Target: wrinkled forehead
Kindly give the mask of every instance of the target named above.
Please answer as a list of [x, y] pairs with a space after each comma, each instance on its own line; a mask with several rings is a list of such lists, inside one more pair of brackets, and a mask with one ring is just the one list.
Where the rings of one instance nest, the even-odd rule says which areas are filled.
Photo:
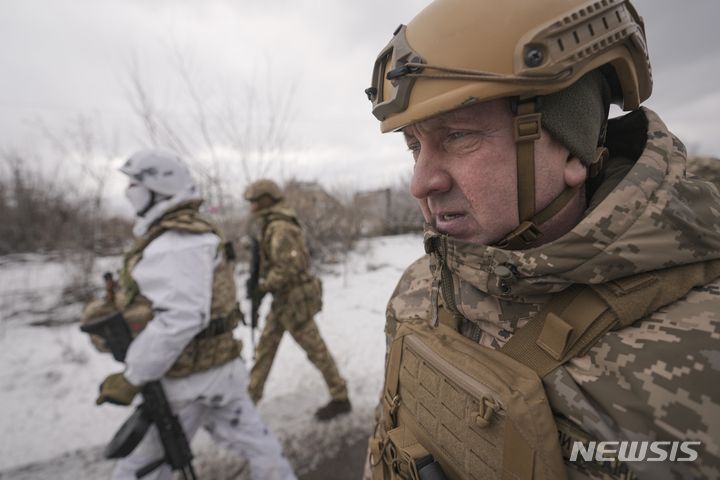
[[507, 99], [502, 98], [483, 102], [473, 103], [418, 122], [411, 123], [401, 130], [406, 139], [413, 137], [420, 133], [422, 134], [449, 128], [478, 127], [484, 128], [505, 126], [512, 122], [512, 114]]

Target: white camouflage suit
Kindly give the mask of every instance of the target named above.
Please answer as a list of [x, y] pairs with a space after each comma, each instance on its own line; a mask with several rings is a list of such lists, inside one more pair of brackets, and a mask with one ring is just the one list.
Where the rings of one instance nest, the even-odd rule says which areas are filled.
[[[208, 431], [215, 443], [250, 461], [252, 480], [296, 480], [291, 465], [283, 454], [281, 445], [257, 412], [247, 393], [247, 373], [243, 360], [239, 357], [229, 363], [181, 378], [170, 378], [164, 376], [193, 337], [209, 325], [214, 270], [222, 260], [217, 250], [221, 239], [213, 233], [191, 233], [170, 230], [151, 242], [131, 273], [142, 294], [153, 303], [154, 318], [132, 342], [127, 353], [125, 377], [133, 386], [160, 379], [173, 411], [177, 414], [190, 442], [201, 425]], [[113, 475], [114, 480], [135, 480], [137, 470], [162, 457], [165, 453], [154, 424], [132, 453], [119, 461]], [[151, 223], [169, 208], [193, 197], [189, 192], [180, 192], [175, 196], [156, 205], [135, 224], [134, 233], [139, 238], [146, 232]], [[142, 479], [172, 479], [171, 467], [166, 463]]]

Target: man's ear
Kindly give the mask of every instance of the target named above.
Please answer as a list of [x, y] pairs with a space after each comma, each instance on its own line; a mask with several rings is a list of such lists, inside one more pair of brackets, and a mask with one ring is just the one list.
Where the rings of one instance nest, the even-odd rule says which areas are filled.
[[566, 162], [564, 170], [564, 183], [570, 187], [574, 187], [585, 181], [587, 177], [587, 168], [577, 156], [570, 156]]

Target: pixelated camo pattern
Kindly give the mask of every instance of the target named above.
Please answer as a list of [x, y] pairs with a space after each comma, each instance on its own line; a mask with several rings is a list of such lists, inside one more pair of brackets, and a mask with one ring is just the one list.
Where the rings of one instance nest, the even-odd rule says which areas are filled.
[[259, 219], [263, 233], [260, 240], [261, 252], [261, 275], [264, 279], [262, 287], [265, 291], [278, 292], [298, 284], [310, 281], [314, 278], [309, 271], [311, 264], [310, 255], [295, 211], [286, 202], [279, 202], [259, 213]]
[[[447, 266], [452, 273], [455, 302], [462, 316], [477, 325], [482, 332], [478, 343], [498, 349], [543, 306], [551, 295], [573, 283], [598, 284], [640, 273], [720, 258], [720, 200], [717, 189], [707, 181], [685, 175], [685, 149], [653, 111], [642, 109], [648, 121], [647, 141], [643, 153], [623, 180], [570, 232], [554, 242], [530, 250], [510, 251], [448, 239]], [[575, 358], [543, 379], [552, 408], [601, 440], [700, 441], [699, 458], [692, 462], [632, 462], [630, 466], [639, 479], [675, 479], [720, 478], [720, 280], [716, 280], [705, 286], [691, 290], [686, 296], [626, 328], [606, 334], [584, 358]], [[397, 323], [412, 317], [430, 318], [432, 280], [440, 275], [435, 254], [422, 257], [406, 271], [388, 305], [386, 331], [390, 342]], [[509, 294], [503, 296], [494, 268], [500, 265], [512, 265], [518, 274]], [[426, 226], [426, 247], [439, 233]], [[600, 478], [586, 473], [578, 478]]]
[[250, 377], [249, 394], [256, 403], [262, 396], [264, 386], [271, 369], [277, 349], [285, 331], [289, 332], [295, 340], [306, 352], [309, 359], [323, 375], [330, 394], [334, 400], [347, 400], [347, 389], [345, 380], [340, 376], [335, 362], [321, 336], [313, 317], [322, 307], [322, 282], [310, 272], [311, 261], [302, 230], [294, 210], [284, 202], [280, 202], [258, 213], [262, 235], [260, 240], [262, 289], [273, 293], [273, 302], [257, 347], [255, 361]]

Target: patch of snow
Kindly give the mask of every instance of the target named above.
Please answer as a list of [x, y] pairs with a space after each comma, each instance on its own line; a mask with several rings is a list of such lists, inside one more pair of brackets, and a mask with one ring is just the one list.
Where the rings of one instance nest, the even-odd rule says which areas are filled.
[[[4, 479], [51, 478], [39, 471], [52, 471], [52, 478], [100, 478], [109, 476], [113, 462], [102, 460], [101, 450], [133, 410], [109, 404], [95, 406], [99, 383], [108, 375], [124, 368], [109, 355], [96, 352], [86, 335], [79, 331], [79, 322], [39, 328], [31, 323], [50, 319], [56, 313], [67, 321], [80, 314], [81, 306], [76, 304], [56, 310], [64, 289], [78, 275], [70, 261], [48, 261], [40, 255], [21, 259], [0, 259], [0, 412], [0, 430], [3, 434], [0, 444], [0, 477]], [[323, 338], [347, 381], [353, 411], [329, 422], [317, 423], [313, 412], [330, 400], [323, 378], [289, 334], [284, 335], [258, 408], [271, 429], [281, 440], [298, 473], [311, 470], [324, 458], [334, 455], [344, 443], [351, 443], [369, 435], [372, 425], [372, 412], [377, 404], [382, 386], [385, 354], [385, 306], [404, 269], [423, 254], [422, 238], [415, 234], [362, 240], [345, 264], [323, 267], [323, 309], [315, 318]], [[228, 469], [241, 470], [243, 463], [220, 452], [202, 430], [192, 443], [199, 471], [209, 472], [223, 457]], [[101, 258], [93, 275], [99, 296], [102, 291], [102, 272], [118, 270], [120, 257]], [[250, 328], [241, 325], [234, 333], [244, 342], [243, 357], [250, 369], [252, 353]], [[236, 278], [241, 307], [247, 314], [250, 304], [244, 297], [245, 274]], [[256, 343], [272, 299], [268, 295], [261, 306], [261, 323], [255, 334]]]

